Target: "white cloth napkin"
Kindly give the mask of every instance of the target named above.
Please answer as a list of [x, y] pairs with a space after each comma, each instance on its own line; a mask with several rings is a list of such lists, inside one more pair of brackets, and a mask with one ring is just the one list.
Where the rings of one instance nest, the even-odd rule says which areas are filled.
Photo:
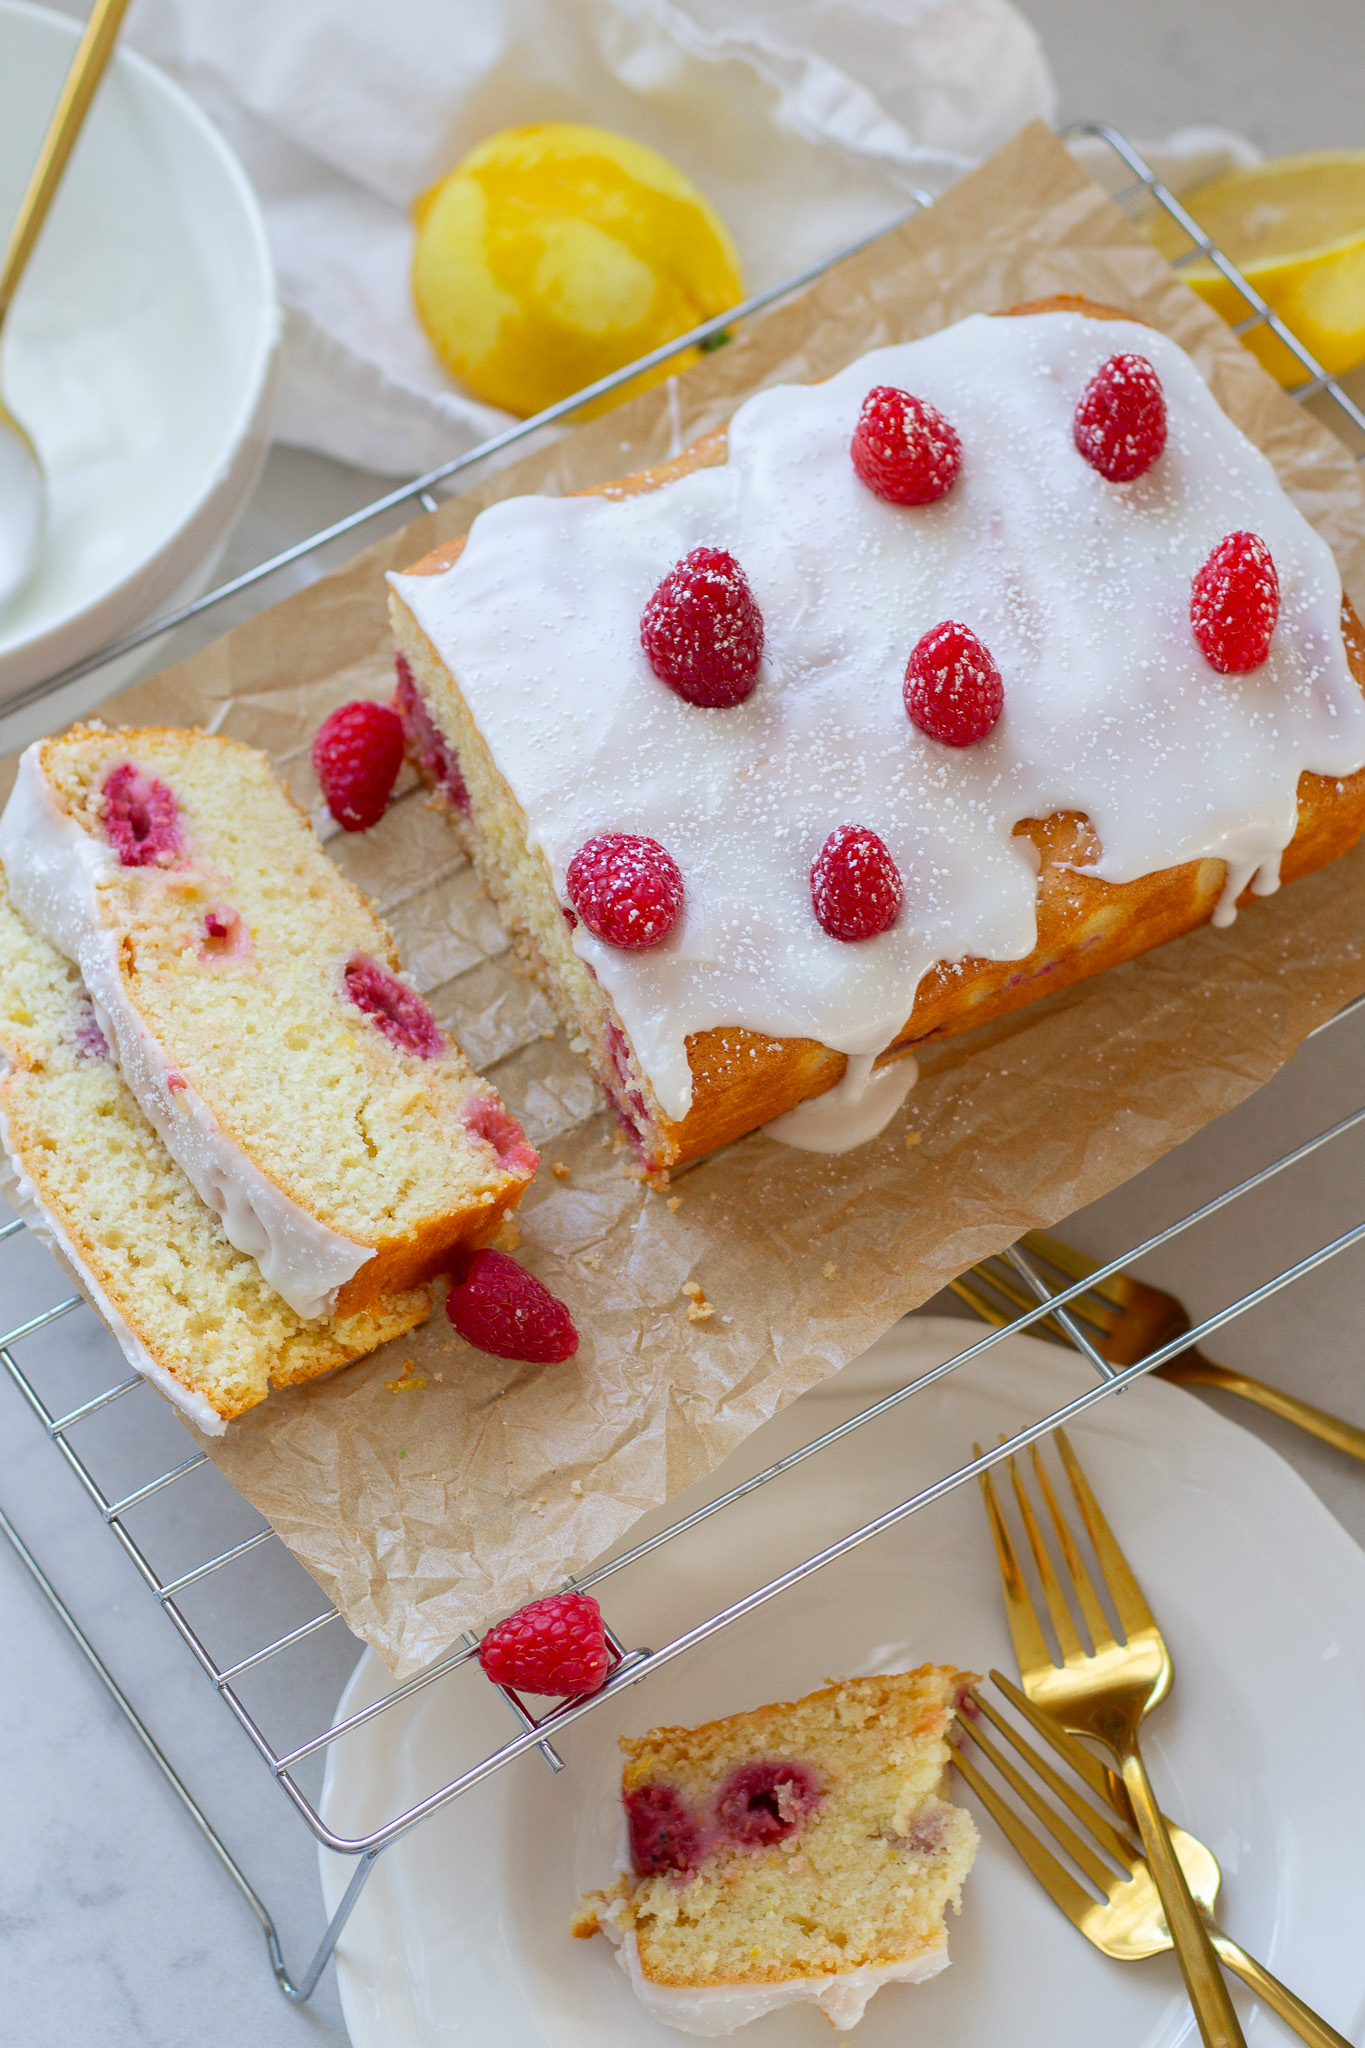
[[287, 316], [277, 437], [384, 473], [409, 475], [447, 460], [497, 430], [509, 417], [462, 392], [434, 356], [412, 309], [410, 203], [482, 139], [505, 127], [546, 119], [588, 120], [653, 145], [690, 175], [723, 215], [739, 247], [748, 290], [761, 288], [905, 213], [916, 188], [938, 193], [1033, 116], [1053, 113], [1051, 75], [1033, 30], [1006, 0], [384, 0], [140, 0], [130, 18], [129, 39], [182, 83], [219, 124], [244, 162], [263, 204]]

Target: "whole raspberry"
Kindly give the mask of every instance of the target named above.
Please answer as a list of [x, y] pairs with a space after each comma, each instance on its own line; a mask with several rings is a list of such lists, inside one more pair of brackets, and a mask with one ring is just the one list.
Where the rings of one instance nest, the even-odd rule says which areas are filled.
[[485, 1248], [473, 1254], [460, 1280], [449, 1291], [445, 1310], [454, 1329], [472, 1346], [496, 1357], [532, 1363], [561, 1363], [576, 1353], [580, 1339], [569, 1311], [538, 1279], [505, 1253]]
[[1107, 359], [1086, 387], [1075, 412], [1073, 426], [1076, 448], [1090, 465], [1112, 483], [1129, 482], [1145, 474], [1160, 456], [1166, 443], [1167, 423], [1164, 395], [1157, 372], [1144, 356], [1126, 351]]
[[988, 650], [970, 629], [955, 621], [944, 621], [926, 633], [914, 647], [907, 664], [903, 688], [905, 707], [912, 724], [931, 738], [952, 746], [968, 746], [987, 737], [1000, 718], [1003, 707], [1003, 686], [998, 668]]
[[650, 837], [629, 834], [601, 834], [586, 842], [574, 856], [567, 869], [567, 889], [574, 910], [593, 935], [612, 946], [641, 950], [659, 944], [674, 927], [683, 907], [684, 887], [680, 869], [665, 848]]
[[357, 700], [339, 707], [322, 722], [312, 744], [312, 762], [324, 798], [335, 821], [347, 832], [368, 830], [383, 816], [404, 758], [403, 720], [394, 707], [371, 700]]
[[102, 823], [122, 865], [134, 867], [169, 864], [183, 849], [175, 794], [164, 781], [139, 769], [132, 761], [123, 761], [110, 770], [102, 791]]
[[945, 495], [956, 479], [961, 465], [961, 443], [955, 428], [934, 406], [892, 386], [875, 386], [866, 396], [850, 446], [851, 463], [862, 482], [881, 498], [898, 505], [928, 504]]
[[895, 921], [903, 896], [902, 878], [886, 846], [874, 831], [845, 825], [831, 834], [813, 863], [810, 877], [812, 901], [817, 920], [831, 937], [849, 942], [872, 937], [888, 929]]
[[662, 1783], [648, 1783], [633, 1789], [624, 1796], [633, 1869], [640, 1877], [665, 1872], [687, 1874], [697, 1866], [703, 1853], [702, 1829], [679, 1789]]
[[1267, 659], [1278, 616], [1280, 597], [1277, 572], [1270, 551], [1262, 539], [1251, 531], [1239, 530], [1227, 535], [1212, 551], [1193, 581], [1190, 614], [1194, 635], [1208, 662], [1222, 674], [1243, 674], [1255, 669]]
[[611, 1664], [599, 1604], [591, 1595], [571, 1592], [550, 1596], [532, 1603], [495, 1625], [484, 1637], [479, 1647], [479, 1662], [491, 1681], [518, 1690], [549, 1696], [580, 1696], [600, 1690]]
[[741, 566], [728, 551], [702, 546], [691, 551], [668, 572], [647, 601], [640, 623], [641, 644], [656, 676], [692, 704], [712, 708], [732, 706], [745, 699], [754, 686], [765, 640], [762, 615]]
[[372, 1019], [381, 1033], [399, 1049], [422, 1059], [439, 1058], [446, 1050], [446, 1042], [428, 1006], [412, 987], [368, 956], [357, 953], [348, 962], [343, 976], [347, 997]]

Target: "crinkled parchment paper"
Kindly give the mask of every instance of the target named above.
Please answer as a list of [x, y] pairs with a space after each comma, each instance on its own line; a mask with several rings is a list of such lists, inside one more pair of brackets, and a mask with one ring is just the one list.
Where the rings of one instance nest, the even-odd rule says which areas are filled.
[[[920, 1085], [884, 1136], [846, 1157], [807, 1156], [756, 1135], [682, 1176], [666, 1197], [628, 1179], [592, 1084], [532, 984], [516, 972], [497, 919], [422, 792], [409, 785], [373, 834], [328, 841], [335, 858], [383, 906], [413, 976], [543, 1149], [542, 1169], [520, 1212], [520, 1255], [571, 1307], [584, 1341], [568, 1365], [518, 1368], [471, 1352], [438, 1310], [425, 1330], [326, 1380], [275, 1396], [206, 1448], [400, 1677], [419, 1669], [458, 1635], [544, 1590], [610, 1546], [637, 1516], [707, 1472], [772, 1412], [862, 1352], [888, 1326], [974, 1260], [1100, 1196], [1264, 1083], [1312, 1027], [1364, 987], [1365, 848], [1243, 913], [1228, 932], [1205, 930], [927, 1053]], [[391, 688], [383, 575], [464, 529], [481, 505], [522, 490], [565, 491], [641, 468], [721, 422], [757, 386], [826, 376], [869, 347], [930, 332], [968, 313], [1065, 290], [1130, 308], [1186, 345], [1225, 407], [1271, 456], [1292, 495], [1329, 540], [1365, 611], [1365, 498], [1346, 451], [1288, 401], [1040, 126], [1032, 127], [935, 205], [736, 338], [681, 379], [561, 439], [113, 703], [111, 720], [201, 722], [269, 749], [303, 801], [317, 802], [306, 749], [319, 718], [340, 699]]]

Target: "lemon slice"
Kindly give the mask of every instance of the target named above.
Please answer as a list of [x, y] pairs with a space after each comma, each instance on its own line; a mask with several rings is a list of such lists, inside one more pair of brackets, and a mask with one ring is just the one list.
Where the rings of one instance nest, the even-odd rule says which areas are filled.
[[[533, 414], [739, 302], [743, 294], [737, 255], [724, 225], [699, 191], [667, 159], [627, 138], [583, 124], [550, 123], [504, 131], [485, 142], [417, 202], [413, 286], [418, 315], [439, 357], [476, 396], [522, 416]], [[631, 383], [595, 409], [602, 409], [696, 360], [692, 349]]]
[[[1365, 360], [1365, 151], [1325, 151], [1274, 160], [1220, 176], [1182, 197], [1187, 210], [1328, 371], [1341, 374]], [[1228, 322], [1240, 322], [1251, 310], [1236, 289], [1206, 260], [1182, 266], [1181, 275]], [[1282, 385], [1304, 382], [1306, 369], [1274, 335], [1261, 328], [1248, 331], [1244, 341]], [[1152, 241], [1170, 259], [1191, 246], [1183, 230], [1164, 213], [1144, 224]]]

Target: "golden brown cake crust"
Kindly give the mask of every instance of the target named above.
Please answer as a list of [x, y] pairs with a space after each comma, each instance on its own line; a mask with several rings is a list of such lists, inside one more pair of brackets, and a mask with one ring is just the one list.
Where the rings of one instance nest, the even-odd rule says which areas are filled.
[[[1098, 854], [1098, 841], [1084, 814], [1066, 812], [1015, 826], [1038, 847], [1037, 943], [1030, 956], [1005, 962], [974, 959], [936, 965], [922, 978], [908, 1022], [881, 1060], [889, 1060], [919, 1044], [982, 1024], [1207, 924], [1223, 891], [1226, 869], [1221, 859], [1187, 863], [1120, 885], [1075, 872], [1069, 863]], [[694, 1034], [687, 1041], [693, 1087], [691, 1108], [680, 1122], [660, 1117], [663, 1141], [654, 1164], [666, 1169], [705, 1155], [837, 1084], [846, 1069], [846, 1057], [814, 1040], [771, 1038], [735, 1025]], [[1364, 769], [1343, 779], [1303, 773], [1298, 784], [1298, 828], [1281, 861], [1282, 882], [1294, 881], [1348, 852], [1365, 829]], [[725, 462], [728, 438], [724, 427], [700, 439], [669, 462], [572, 494], [623, 497], [645, 494], [693, 471]], [[1075, 294], [1059, 294], [1002, 308], [1002, 317], [1066, 310], [1099, 319], [1132, 320], [1136, 315]], [[1348, 597], [1342, 597], [1343, 638], [1351, 670], [1365, 695], [1365, 630]], [[458, 560], [468, 535], [459, 536], [428, 553], [405, 572], [412, 575], [439, 574]], [[1238, 905], [1256, 900], [1247, 889]]]

